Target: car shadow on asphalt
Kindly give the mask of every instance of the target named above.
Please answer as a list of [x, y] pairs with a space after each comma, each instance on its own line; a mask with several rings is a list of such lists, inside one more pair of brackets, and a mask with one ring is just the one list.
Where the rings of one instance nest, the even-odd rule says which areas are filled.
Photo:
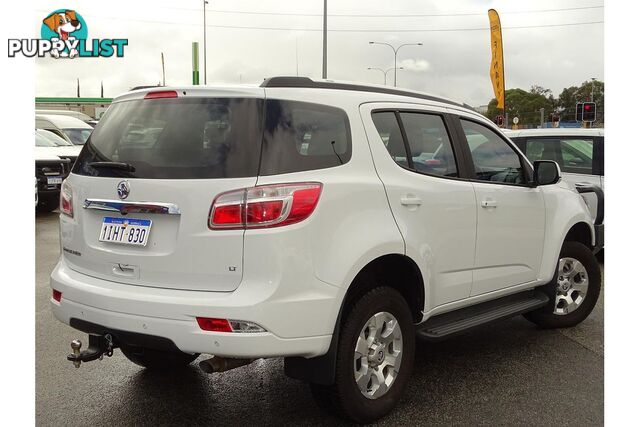
[[[541, 330], [519, 317], [436, 343], [418, 342], [413, 373], [400, 404], [391, 414], [380, 421], [379, 425], [450, 424], [474, 425], [490, 422], [500, 424], [521, 424], [535, 420], [535, 424], [553, 424], [559, 417], [548, 409], [564, 398], [567, 414], [578, 424], [599, 424], [603, 418], [602, 358], [555, 331]], [[120, 398], [111, 401], [103, 407], [105, 414], [119, 414], [125, 424], [194, 425], [332, 425], [345, 423], [323, 413], [314, 403], [307, 386], [303, 383], [286, 377], [282, 369], [282, 359], [258, 360], [250, 365], [220, 374], [206, 375], [198, 369], [196, 363], [185, 369], [162, 373], [141, 369], [126, 380], [118, 394]], [[572, 369], [567, 369], [565, 364], [554, 362], [568, 358], [566, 354], [572, 354]], [[575, 370], [590, 370], [591, 377], [576, 377]]]

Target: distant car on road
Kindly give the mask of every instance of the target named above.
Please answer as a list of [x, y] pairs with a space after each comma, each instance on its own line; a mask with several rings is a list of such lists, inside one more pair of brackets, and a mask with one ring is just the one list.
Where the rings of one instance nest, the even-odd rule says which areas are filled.
[[39, 129], [43, 129], [52, 132], [61, 137], [76, 145], [84, 145], [93, 129], [91, 126], [79, 119], [62, 115], [44, 115], [36, 114], [35, 127]]

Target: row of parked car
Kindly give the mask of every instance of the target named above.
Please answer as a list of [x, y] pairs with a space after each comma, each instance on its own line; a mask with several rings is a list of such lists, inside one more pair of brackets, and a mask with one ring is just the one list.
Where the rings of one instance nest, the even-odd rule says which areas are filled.
[[62, 182], [70, 172], [72, 166], [75, 161], [97, 122], [87, 115], [75, 111], [57, 110], [37, 110], [35, 121], [35, 192], [36, 206], [39, 211], [50, 212], [58, 208], [60, 190]]

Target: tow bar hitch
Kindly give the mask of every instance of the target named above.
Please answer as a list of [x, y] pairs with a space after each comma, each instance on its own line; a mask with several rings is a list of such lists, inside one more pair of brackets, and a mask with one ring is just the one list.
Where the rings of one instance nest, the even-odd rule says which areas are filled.
[[71, 346], [73, 353], [68, 355], [67, 360], [72, 361], [76, 369], [80, 367], [81, 362], [88, 362], [98, 359], [102, 360], [104, 355], [110, 358], [113, 354], [113, 349], [118, 347], [113, 343], [113, 337], [109, 334], [103, 335], [105, 336], [89, 334], [89, 348], [81, 352], [82, 342], [76, 339], [71, 342]]

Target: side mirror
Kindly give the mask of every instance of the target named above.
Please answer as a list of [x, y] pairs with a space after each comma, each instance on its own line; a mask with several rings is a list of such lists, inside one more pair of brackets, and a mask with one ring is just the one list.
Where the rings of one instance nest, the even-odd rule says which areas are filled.
[[534, 162], [534, 183], [537, 185], [549, 185], [557, 183], [560, 179], [560, 173], [561, 173], [559, 165], [555, 161], [547, 160], [538, 160]]

